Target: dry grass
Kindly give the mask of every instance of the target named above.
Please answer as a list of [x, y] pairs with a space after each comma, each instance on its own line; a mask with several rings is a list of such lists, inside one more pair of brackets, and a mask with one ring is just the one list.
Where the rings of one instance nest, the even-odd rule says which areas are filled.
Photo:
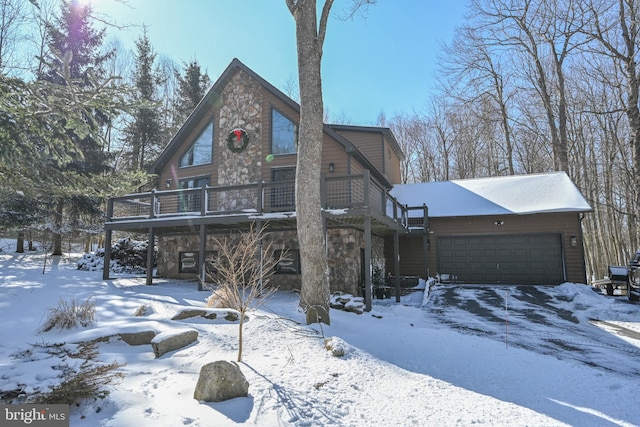
[[77, 371], [67, 366], [61, 366], [60, 368], [64, 374], [64, 379], [58, 386], [54, 387], [48, 392], [31, 396], [29, 400], [39, 404], [72, 404], [87, 400], [103, 399], [110, 393], [104, 387], [124, 377], [124, 373], [117, 370], [125, 365], [116, 362], [108, 363], [102, 363], [97, 360], [98, 352], [95, 343], [82, 343], [76, 353], [66, 352], [67, 356], [73, 359], [85, 359]]
[[71, 296], [68, 300], [60, 299], [57, 306], [49, 309], [43, 326], [41, 329], [42, 332], [46, 332], [56, 327], [62, 329], [68, 329], [79, 326], [85, 327], [90, 325], [96, 321], [95, 306], [89, 297], [84, 303], [80, 304]]

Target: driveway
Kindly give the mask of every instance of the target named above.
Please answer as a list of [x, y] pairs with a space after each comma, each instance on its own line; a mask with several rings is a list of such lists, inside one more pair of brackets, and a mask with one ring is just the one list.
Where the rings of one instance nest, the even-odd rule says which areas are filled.
[[572, 359], [610, 371], [640, 376], [640, 303], [631, 303], [624, 297], [608, 297], [595, 292], [589, 286], [566, 283], [558, 286], [453, 285], [437, 284], [432, 288], [425, 308], [436, 321], [446, 324], [464, 333], [486, 336], [505, 342], [505, 346], [519, 347], [554, 356], [560, 359]]

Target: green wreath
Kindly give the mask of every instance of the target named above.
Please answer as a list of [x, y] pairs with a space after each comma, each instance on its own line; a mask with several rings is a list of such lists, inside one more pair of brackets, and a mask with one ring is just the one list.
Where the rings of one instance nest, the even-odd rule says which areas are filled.
[[232, 130], [229, 134], [227, 138], [227, 145], [230, 151], [236, 153], [240, 153], [245, 150], [248, 145], [249, 141], [249, 137], [247, 133], [244, 129], [237, 128]]

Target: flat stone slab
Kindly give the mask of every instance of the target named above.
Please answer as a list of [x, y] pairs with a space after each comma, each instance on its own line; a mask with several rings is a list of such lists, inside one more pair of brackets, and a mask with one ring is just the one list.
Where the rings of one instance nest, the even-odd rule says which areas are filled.
[[170, 320], [182, 320], [195, 317], [201, 317], [210, 320], [224, 320], [230, 322], [235, 322], [239, 320], [239, 312], [235, 310], [229, 309], [203, 308], [192, 308], [190, 307], [181, 309], [178, 313], [173, 316]]
[[167, 331], [155, 336], [151, 341], [152, 348], [157, 359], [158, 358], [167, 353], [187, 346], [196, 341], [198, 337], [198, 331], [191, 329], [189, 330]]
[[118, 335], [123, 341], [129, 345], [135, 346], [140, 345], [151, 344], [153, 339], [158, 334], [154, 331], [150, 330], [145, 331], [126, 333], [119, 333]]

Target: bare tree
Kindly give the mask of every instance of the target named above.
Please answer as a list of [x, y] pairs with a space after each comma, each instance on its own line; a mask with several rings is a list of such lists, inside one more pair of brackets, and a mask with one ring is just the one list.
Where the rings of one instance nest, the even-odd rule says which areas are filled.
[[631, 245], [638, 246], [639, 223], [637, 211], [640, 206], [640, 69], [637, 59], [640, 48], [640, 3], [636, 0], [619, 0], [614, 4], [599, 0], [587, 0], [586, 7], [589, 15], [586, 19], [589, 23], [590, 34], [599, 42], [601, 53], [612, 59], [614, 66], [619, 67], [625, 77], [623, 106], [628, 123], [629, 135], [629, 150], [632, 154], [633, 162], [633, 177], [629, 183], [633, 193], [630, 200], [632, 204], [628, 210], [628, 216]]
[[316, 0], [299, 1], [295, 0], [286, 0], [287, 5], [295, 21], [300, 92], [300, 117], [295, 191], [296, 200], [297, 229], [300, 245], [300, 253], [302, 265], [301, 290], [301, 306], [307, 311], [307, 323], [320, 322], [330, 324], [329, 309], [329, 296], [330, 292], [326, 251], [326, 237], [323, 226], [324, 222], [321, 211], [320, 182], [321, 172], [320, 168], [323, 136], [323, 104], [321, 74], [321, 62], [327, 25], [333, 0], [326, 0], [318, 22]]
[[[441, 73], [445, 81], [441, 83], [444, 92], [450, 95], [461, 103], [475, 106], [479, 102], [483, 108], [477, 110], [483, 114], [482, 120], [486, 122], [497, 119], [502, 130], [501, 144], [493, 144], [493, 146], [499, 148], [504, 152], [502, 156], [506, 161], [509, 175], [513, 175], [515, 171], [513, 156], [513, 137], [511, 120], [508, 103], [513, 94], [513, 89], [508, 87], [507, 82], [509, 75], [502, 70], [501, 57], [504, 53], [501, 47], [490, 44], [487, 40], [483, 39], [482, 32], [468, 26], [463, 26], [456, 30], [456, 35], [451, 44], [444, 46], [441, 60], [442, 68]], [[486, 115], [488, 106], [487, 99], [492, 101], [497, 114]], [[476, 109], [472, 107], [469, 112], [474, 113]]]
[[[321, 176], [321, 159], [323, 135], [323, 120], [324, 106], [322, 92], [321, 63], [328, 20], [334, 0], [324, 0], [319, 18], [316, 0], [284, 0], [295, 21], [298, 64], [298, 77], [300, 89], [300, 117], [295, 191], [296, 197], [297, 230], [300, 243], [300, 253], [302, 265], [301, 306], [307, 311], [307, 323], [320, 322], [330, 324], [329, 309], [329, 297], [330, 291], [326, 250], [326, 238], [321, 210], [320, 180]], [[348, 16], [352, 16], [363, 6], [374, 3], [374, 0], [353, 0], [352, 7]]]
[[477, 17], [488, 33], [487, 37], [495, 43], [512, 48], [514, 57], [520, 60], [524, 77], [540, 99], [545, 112], [546, 121], [551, 139], [555, 169], [569, 171], [568, 156], [566, 88], [565, 67], [571, 53], [586, 42], [581, 30], [582, 16], [579, 12], [578, 0], [473, 0], [472, 3]]
[[19, 52], [19, 42], [23, 35], [22, 29], [27, 20], [28, 12], [25, 3], [21, 0], [0, 0], [0, 74], [7, 74], [19, 67], [16, 56]]
[[405, 155], [405, 159], [401, 164], [400, 174], [402, 183], [406, 183], [420, 181], [418, 168], [420, 163], [420, 158], [425, 152], [425, 144], [422, 142], [426, 133], [423, 126], [423, 120], [415, 113], [411, 115], [404, 113], [394, 115], [391, 119], [387, 121], [383, 114], [379, 115], [377, 124], [380, 126], [388, 126], [392, 131]]
[[246, 314], [250, 309], [254, 309], [262, 305], [277, 289], [268, 286], [269, 278], [274, 272], [276, 267], [283, 259], [286, 253], [281, 252], [277, 258], [271, 242], [265, 243], [264, 239], [266, 235], [265, 227], [257, 229], [252, 226], [249, 231], [242, 232], [238, 235], [222, 239], [213, 239], [219, 250], [217, 258], [209, 261], [213, 264], [213, 270], [208, 272], [208, 276], [215, 285], [211, 287], [212, 295], [209, 300], [209, 306], [230, 308], [239, 311], [238, 353], [237, 361], [241, 363], [243, 348], [243, 327]]

